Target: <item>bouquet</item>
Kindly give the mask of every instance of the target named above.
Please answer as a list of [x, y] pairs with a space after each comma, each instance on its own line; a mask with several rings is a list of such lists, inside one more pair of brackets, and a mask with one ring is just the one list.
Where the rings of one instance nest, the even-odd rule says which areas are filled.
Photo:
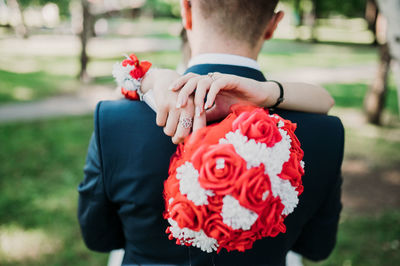
[[170, 162], [169, 176], [164, 185], [165, 210], [164, 217], [170, 224], [166, 231], [170, 239], [176, 239], [177, 244], [197, 247], [206, 252], [220, 251], [221, 249], [243, 251], [252, 247], [254, 241], [266, 237], [274, 237], [286, 231], [284, 220], [294, 210], [298, 203], [298, 197], [303, 190], [301, 177], [304, 173], [303, 151], [295, 134], [296, 124], [282, 118], [276, 114], [270, 115], [268, 111], [258, 107], [237, 105], [232, 108], [232, 113], [220, 123], [205, 127], [195, 132], [186, 139], [184, 143], [179, 145]]

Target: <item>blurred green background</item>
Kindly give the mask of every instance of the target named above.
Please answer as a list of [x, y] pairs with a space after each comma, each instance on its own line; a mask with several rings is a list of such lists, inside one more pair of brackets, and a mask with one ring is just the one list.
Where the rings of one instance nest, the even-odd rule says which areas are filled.
[[[149, 60], [157, 67], [177, 68], [181, 64], [179, 7], [176, 0], [120, 1], [93, 1], [92, 8], [97, 15], [93, 28], [94, 35], [89, 40], [87, 49], [90, 60], [87, 69], [89, 79], [82, 83], [77, 78], [80, 68], [79, 16], [81, 12], [80, 1], [8, 1], [0, 0], [0, 265], [106, 265], [108, 255], [90, 252], [82, 242], [76, 216], [77, 206], [77, 186], [83, 177], [82, 172], [93, 121], [91, 112], [73, 116], [68, 112], [62, 116], [21, 119], [17, 112], [27, 107], [34, 114], [37, 106], [50, 100], [81, 99], [100, 91], [112, 92], [115, 88], [111, 75], [112, 64], [121, 60], [123, 53], [136, 52], [140, 58]], [[329, 90], [337, 103], [330, 114], [340, 116], [346, 128], [345, 160], [343, 166], [343, 211], [340, 224], [337, 246], [328, 260], [318, 263], [305, 261], [305, 265], [400, 265], [400, 123], [396, 89], [392, 74], [389, 75], [387, 96], [380, 126], [367, 123], [363, 111], [363, 99], [375, 76], [379, 58], [374, 32], [370, 30], [364, 17], [367, 1], [360, 0], [346, 1], [292, 1], [283, 1], [279, 8], [286, 11], [286, 18], [281, 24], [274, 39], [264, 45], [259, 62], [267, 77], [282, 80], [293, 80], [319, 83]], [[23, 16], [26, 31], [22, 30], [16, 9], [12, 9], [14, 2], [18, 3], [20, 12]], [[1, 116], [10, 115], [9, 109], [16, 115], [14, 120]], [[313, 2], [317, 3], [317, 11], [313, 10]], [[311, 24], [312, 12], [317, 12]]]

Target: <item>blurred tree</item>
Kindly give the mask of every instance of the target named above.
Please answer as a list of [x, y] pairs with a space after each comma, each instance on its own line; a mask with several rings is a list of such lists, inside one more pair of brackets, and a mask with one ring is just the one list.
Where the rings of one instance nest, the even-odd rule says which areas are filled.
[[10, 9], [14, 13], [17, 18], [17, 21], [15, 25], [12, 25], [17, 35], [23, 37], [23, 38], [27, 38], [28, 36], [28, 30], [25, 24], [24, 15], [23, 17], [22, 9], [20, 3], [16, 0], [7, 0], [7, 4]]
[[87, 72], [87, 66], [89, 58], [88, 59], [87, 50], [87, 43], [90, 36], [91, 27], [92, 23], [92, 16], [90, 13], [89, 8], [89, 4], [88, 0], [81, 0], [82, 10], [82, 30], [80, 34], [81, 45], [81, 49], [80, 62], [81, 67], [79, 75], [79, 79], [84, 82], [88, 82], [89, 80], [89, 76]]
[[386, 43], [380, 46], [380, 59], [377, 74], [364, 99], [364, 109], [366, 113], [368, 121], [374, 124], [380, 125], [381, 115], [382, 111], [385, 103], [387, 91], [388, 76], [391, 57], [390, 57], [388, 45]]
[[380, 59], [380, 63], [377, 76], [374, 82], [370, 88], [364, 100], [364, 106], [367, 116], [369, 122], [376, 124], [380, 124], [381, 116], [385, 101], [387, 92], [388, 74], [391, 62], [393, 67], [392, 69], [397, 87], [398, 103], [400, 112], [400, 26], [400, 0], [376, 0], [381, 13], [386, 19], [385, 27], [386, 35], [386, 43], [383, 44], [381, 48]]
[[97, 19], [103, 18], [107, 18], [115, 16], [119, 16], [120, 17], [128, 14], [128, 17], [133, 18], [141, 13], [137, 11], [142, 9], [144, 2], [139, 0], [122, 1], [110, 0], [99, 0], [95, 1], [91, 0], [80, 0], [82, 13], [81, 18], [82, 24], [79, 33], [81, 44], [80, 64], [81, 68], [78, 76], [81, 81], [86, 82], [90, 81], [90, 78], [87, 72], [87, 67], [89, 60], [87, 52], [87, 44], [89, 39], [95, 35], [94, 25]]
[[180, 17], [180, 13], [179, 0], [146, 0], [146, 2], [144, 6], [144, 11], [149, 14], [150, 14], [154, 17]]
[[373, 0], [333, 0], [329, 1], [323, 0], [283, 0], [281, 1], [286, 2], [292, 5], [294, 10], [296, 23], [297, 27], [305, 25], [311, 27], [311, 38], [313, 41], [317, 41], [316, 30], [317, 23], [319, 18], [327, 18], [333, 15], [340, 15], [351, 18], [358, 17], [364, 17], [366, 8], [367, 1], [375, 1]]
[[376, 45], [378, 44], [376, 32], [376, 26], [378, 15], [378, 8], [376, 3], [375, 0], [367, 0], [366, 4], [365, 13], [365, 18], [368, 24], [368, 28], [374, 35], [374, 40], [373, 44]]
[[300, 14], [305, 11], [310, 4], [314, 6], [313, 9], [315, 9], [315, 14], [317, 18], [326, 18], [332, 15], [342, 15], [348, 17], [363, 17], [365, 12], [366, 4], [367, 0], [333, 0], [329, 1], [323, 0], [282, 0], [283, 2], [287, 2], [291, 4], [294, 8], [296, 13]]
[[72, 1], [68, 0], [18, 0], [23, 8], [24, 7], [35, 5], [38, 6], [42, 6], [48, 3], [53, 3], [58, 5], [60, 12], [61, 15], [65, 17], [69, 15], [69, 3]]

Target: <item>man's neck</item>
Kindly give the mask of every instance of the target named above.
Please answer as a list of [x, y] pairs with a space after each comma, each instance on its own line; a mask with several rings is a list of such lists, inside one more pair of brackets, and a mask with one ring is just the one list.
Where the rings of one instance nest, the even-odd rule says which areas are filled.
[[221, 38], [221, 36], [207, 36], [205, 37], [199, 37], [195, 39], [190, 40], [190, 44], [192, 51], [192, 58], [198, 55], [205, 54], [213, 53], [228, 54], [236, 55], [244, 57], [247, 57], [252, 59], [257, 60], [258, 54], [262, 46], [256, 45], [257, 46], [252, 46], [246, 43], [235, 40], [229, 39]]
[[210, 64], [217, 64], [241, 66], [258, 70], [260, 70], [260, 66], [258, 64], [254, 59], [246, 57], [235, 55], [224, 53], [208, 53], [206, 54], [201, 54], [194, 57], [190, 59], [188, 66], [189, 67], [191, 67], [195, 65]]

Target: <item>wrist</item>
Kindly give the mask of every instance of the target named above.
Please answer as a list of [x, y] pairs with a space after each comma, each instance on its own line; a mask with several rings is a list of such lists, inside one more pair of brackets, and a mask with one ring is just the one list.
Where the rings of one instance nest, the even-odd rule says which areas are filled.
[[262, 105], [263, 107], [268, 108], [269, 108], [276, 104], [276, 99], [278, 99], [280, 95], [280, 89], [278, 85], [274, 82], [268, 81], [262, 83], [263, 87], [263, 90], [266, 95], [265, 95], [263, 104]]
[[154, 87], [155, 79], [156, 81], [155, 76], [157, 76], [158, 69], [152, 69], [152, 70], [147, 72], [145, 76], [144, 76], [142, 80], [141, 89], [142, 93], [145, 93], [152, 89]]
[[282, 84], [280, 82], [273, 80], [268, 80], [273, 83], [274, 83], [278, 86], [279, 92], [279, 96], [276, 100], [275, 104], [269, 107], [271, 109], [273, 109], [279, 106], [284, 100], [284, 90]]

